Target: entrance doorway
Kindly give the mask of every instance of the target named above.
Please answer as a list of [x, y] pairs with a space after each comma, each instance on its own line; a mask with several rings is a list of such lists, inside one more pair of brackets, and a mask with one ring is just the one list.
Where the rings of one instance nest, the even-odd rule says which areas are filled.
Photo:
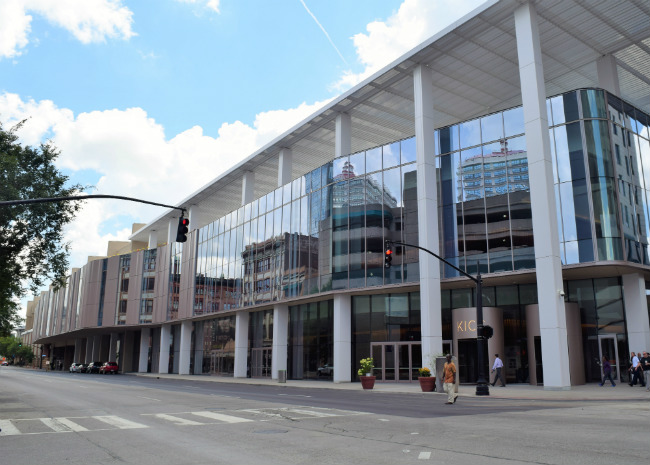
[[478, 379], [477, 346], [477, 339], [458, 339], [458, 369], [459, 383], [476, 383]]
[[418, 369], [422, 367], [422, 355], [421, 342], [384, 342], [382, 343], [371, 343], [371, 353], [374, 360], [375, 366], [373, 374], [377, 377], [377, 381], [404, 382], [410, 382], [419, 378]]
[[230, 374], [234, 374], [234, 357], [232, 352], [224, 350], [213, 350], [210, 354], [210, 362], [209, 373], [219, 375]]
[[262, 347], [260, 348], [251, 348], [251, 377], [260, 378], [270, 378], [272, 369], [272, 347]]
[[[620, 382], [620, 371], [618, 351], [617, 340], [616, 335], [612, 334], [613, 335], [598, 335], [599, 347], [599, 359], [601, 362], [604, 355], [610, 362], [612, 370], [612, 377], [616, 382]], [[600, 379], [603, 380], [602, 361], [600, 364]]]

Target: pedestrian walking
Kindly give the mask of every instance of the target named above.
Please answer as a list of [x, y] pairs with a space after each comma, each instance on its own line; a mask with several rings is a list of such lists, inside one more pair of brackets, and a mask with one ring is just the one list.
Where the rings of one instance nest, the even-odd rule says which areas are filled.
[[609, 379], [613, 388], [616, 386], [612, 378], [612, 373], [611, 364], [605, 355], [602, 358], [602, 362], [603, 378], [600, 384], [598, 385], [603, 386], [606, 380]]
[[448, 398], [446, 404], [452, 404], [456, 402], [458, 395], [455, 391], [455, 387], [456, 375], [457, 372], [456, 367], [452, 360], [452, 357], [449, 353], [446, 357], [447, 361], [444, 365], [443, 370], [443, 383], [444, 390], [447, 394]]
[[643, 371], [645, 379], [646, 391], [650, 391], [650, 356], [647, 351], [643, 351], [643, 356], [640, 361], [640, 367]]
[[498, 354], [495, 354], [495, 360], [492, 368], [492, 372], [493, 374], [496, 370], [496, 373], [492, 386], [496, 386], [495, 385], [498, 379], [499, 380], [501, 381], [501, 387], [505, 387], [505, 381], [502, 374], [503, 364], [502, 360], [500, 359]]
[[630, 373], [630, 379], [629, 386], [636, 386], [638, 380], [642, 386], [645, 386], [645, 383], [642, 377], [644, 372], [640, 371], [641, 367], [639, 357], [634, 353], [636, 352], [631, 352], [631, 365], [629, 369]]

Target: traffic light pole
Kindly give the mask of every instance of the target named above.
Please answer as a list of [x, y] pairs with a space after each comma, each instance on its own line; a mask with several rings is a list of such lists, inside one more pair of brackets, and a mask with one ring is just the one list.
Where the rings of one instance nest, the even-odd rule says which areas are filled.
[[428, 253], [476, 283], [476, 290], [477, 294], [476, 303], [476, 311], [477, 355], [479, 366], [477, 383], [476, 388], [476, 396], [483, 396], [489, 395], [488, 377], [487, 370], [488, 363], [487, 358], [487, 340], [483, 334], [483, 311], [482, 280], [480, 272], [480, 268], [477, 263], [477, 277], [473, 276], [429, 250], [414, 244], [409, 244], [397, 241], [386, 240], [387, 243], [409, 247], [413, 247]]

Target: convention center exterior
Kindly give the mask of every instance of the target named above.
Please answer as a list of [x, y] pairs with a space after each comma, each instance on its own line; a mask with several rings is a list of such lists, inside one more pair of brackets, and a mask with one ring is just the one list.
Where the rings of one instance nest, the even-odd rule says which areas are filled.
[[[501, 354], [508, 383], [543, 384], [546, 389], [568, 389], [572, 386], [601, 380], [601, 357], [611, 359], [616, 380], [626, 377], [630, 351], [650, 350], [650, 333], [647, 291], [650, 272], [650, 4], [643, 1], [551, 1], [491, 0], [332, 101], [176, 205], [188, 209], [190, 231], [186, 243], [175, 242], [180, 210], [169, 209], [148, 223], [136, 225], [128, 243], [110, 244], [107, 257], [91, 257], [85, 266], [72, 270], [65, 288], [43, 292], [29, 304], [25, 341], [35, 345], [39, 361], [61, 361], [64, 369], [74, 362], [117, 360], [121, 371], [299, 379], [347, 382], [358, 381], [359, 360], [372, 355], [378, 382], [416, 381], [419, 367], [431, 365], [433, 357], [449, 352], [458, 358], [460, 383], [477, 381], [476, 287], [473, 281], [420, 248], [429, 250], [471, 275], [482, 275], [483, 322], [494, 328], [487, 354]], [[393, 244], [390, 268], [384, 262], [386, 240], [410, 245]], [[215, 152], [215, 167], [222, 163]]]

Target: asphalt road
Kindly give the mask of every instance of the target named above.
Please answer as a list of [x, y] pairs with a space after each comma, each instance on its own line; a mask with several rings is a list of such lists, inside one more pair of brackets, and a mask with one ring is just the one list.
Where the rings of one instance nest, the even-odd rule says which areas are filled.
[[256, 464], [303, 464], [313, 462], [321, 464], [470, 463], [575, 464], [648, 463], [650, 459], [647, 430], [650, 419], [650, 402], [630, 401], [541, 401], [463, 397], [454, 405], [445, 405], [443, 395], [386, 393], [327, 389], [198, 382], [119, 375], [111, 376], [43, 372], [4, 366], [0, 373], [0, 465], [29, 464]]

